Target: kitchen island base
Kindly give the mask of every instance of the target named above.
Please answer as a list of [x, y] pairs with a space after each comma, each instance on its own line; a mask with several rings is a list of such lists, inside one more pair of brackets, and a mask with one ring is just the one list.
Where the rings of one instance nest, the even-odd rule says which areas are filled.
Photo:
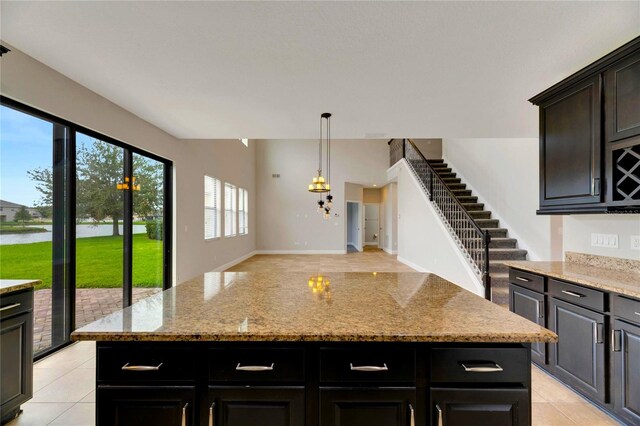
[[97, 397], [96, 422], [97, 426], [114, 425], [252, 426], [305, 426], [361, 425], [374, 426], [459, 425], [531, 425], [531, 352], [529, 344], [480, 343], [334, 342], [120, 342], [98, 341], [97, 346]]

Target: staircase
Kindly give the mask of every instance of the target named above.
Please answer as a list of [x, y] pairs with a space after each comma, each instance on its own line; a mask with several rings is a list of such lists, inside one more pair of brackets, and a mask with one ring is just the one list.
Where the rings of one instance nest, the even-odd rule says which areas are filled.
[[508, 269], [502, 262], [510, 260], [526, 260], [527, 250], [517, 249], [517, 240], [508, 236], [508, 229], [500, 227], [499, 220], [491, 218], [492, 212], [484, 209], [484, 204], [478, 201], [478, 197], [473, 194], [450, 167], [441, 159], [429, 159], [428, 162], [434, 170], [441, 178], [480, 228], [489, 232], [491, 238], [489, 246], [489, 273], [491, 280], [491, 300], [495, 303], [508, 308], [509, 300], [508, 290], [509, 286]]

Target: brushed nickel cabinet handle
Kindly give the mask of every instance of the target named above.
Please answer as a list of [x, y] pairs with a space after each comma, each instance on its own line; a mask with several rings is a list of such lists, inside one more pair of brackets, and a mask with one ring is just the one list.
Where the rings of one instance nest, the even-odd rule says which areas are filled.
[[[496, 363], [492, 362], [481, 365], [473, 366], [472, 365], [468, 366], [464, 363], [460, 363], [466, 372], [488, 373], [489, 372], [502, 372], [503, 368]], [[486, 364], [494, 364], [492, 366]]]
[[515, 279], [521, 281], [527, 282], [531, 282], [532, 280], [530, 279], [518, 276], [516, 276]]
[[562, 293], [575, 297], [580, 298], [585, 297], [584, 295], [570, 291], [566, 290], [562, 290]]
[[215, 403], [216, 402], [212, 403], [209, 409], [209, 421], [208, 425], [210, 426], [214, 426], [214, 415]]
[[241, 371], [255, 371], [253, 372], [262, 371], [270, 371], [274, 369], [274, 363], [273, 363], [269, 366], [259, 366], [255, 365], [241, 366], [241, 363], [237, 363], [236, 370]]
[[387, 371], [389, 370], [386, 364], [387, 363], [383, 363], [383, 366], [354, 366], [353, 363], [350, 363], [350, 369], [353, 371], [375, 372], [380, 371]]
[[413, 407], [412, 404], [409, 404], [410, 416], [410, 426], [415, 426], [415, 412]]
[[157, 366], [135, 365], [129, 365], [129, 363], [126, 363], [125, 365], [121, 367], [121, 370], [128, 371], [158, 371], [163, 364], [163, 363], [158, 364]]
[[596, 344], [600, 344], [605, 342], [604, 341], [602, 336], [604, 333], [604, 324], [598, 323], [594, 323], [594, 328], [593, 326], [594, 332], [594, 340]]
[[634, 312], [634, 314], [640, 316], [640, 312]]
[[10, 305], [0, 308], [0, 312], [8, 310], [19, 307], [22, 304], [20, 303], [15, 303], [11, 305]]
[[189, 405], [189, 403], [186, 403], [182, 410], [182, 420], [181, 425], [183, 426], [187, 426], [186, 418], [187, 414], [187, 409]]
[[437, 425], [440, 426], [444, 426], [443, 417], [443, 413], [441, 409], [437, 403], [435, 407], [438, 413], [438, 418]]
[[621, 331], [619, 330], [612, 329], [611, 334], [611, 351], [614, 352], [620, 352], [621, 350]]

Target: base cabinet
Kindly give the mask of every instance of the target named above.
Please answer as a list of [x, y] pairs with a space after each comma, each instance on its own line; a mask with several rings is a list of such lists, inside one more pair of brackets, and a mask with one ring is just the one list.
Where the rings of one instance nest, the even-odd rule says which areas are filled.
[[293, 387], [289, 388], [275, 387], [210, 387], [208, 405], [208, 425], [227, 426], [245, 426], [250, 425], [273, 426], [305, 426], [305, 387]]
[[[510, 285], [509, 302], [511, 311], [545, 328], [546, 317], [545, 316], [544, 295], [512, 284]], [[531, 355], [532, 361], [543, 365], [547, 363], [547, 343], [531, 343]]]
[[165, 426], [195, 426], [195, 387], [190, 386], [180, 387], [162, 387], [142, 386], [138, 387], [120, 386], [111, 386], [107, 387], [98, 387], [96, 397], [97, 404], [96, 409], [97, 425], [137, 426], [144, 425]]
[[636, 424], [640, 425], [640, 326], [635, 326], [622, 321], [616, 320], [614, 324], [613, 340], [612, 345], [614, 369], [614, 387], [615, 391], [614, 400], [614, 404], [616, 412], [620, 417], [632, 424]]
[[605, 379], [606, 375], [604, 334], [605, 324], [605, 315], [559, 300], [550, 298], [550, 321], [549, 328], [558, 334], [559, 343], [551, 344], [552, 367], [558, 377], [587, 395], [601, 402], [606, 402], [606, 392]]
[[481, 426], [506, 425], [531, 425], [529, 405], [530, 398], [528, 389], [466, 389], [432, 388], [430, 398], [432, 416], [431, 425], [446, 426], [468, 425]]
[[342, 389], [320, 388], [320, 426], [360, 425], [393, 426], [404, 426], [415, 425], [416, 389]]

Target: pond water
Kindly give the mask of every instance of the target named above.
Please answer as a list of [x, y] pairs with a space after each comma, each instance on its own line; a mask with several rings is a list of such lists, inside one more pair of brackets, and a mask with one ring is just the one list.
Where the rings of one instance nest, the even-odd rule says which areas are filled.
[[[32, 233], [26, 234], [6, 234], [0, 235], [0, 245], [21, 244], [26, 244], [30, 243], [52, 241], [52, 225], [35, 225], [30, 227], [45, 228], [47, 232]], [[76, 238], [85, 238], [101, 236], [108, 236], [112, 235], [113, 228], [112, 224], [99, 225], [76, 225]], [[146, 225], [133, 225], [133, 234], [146, 233]], [[123, 226], [119, 226], [121, 236], [123, 232]]]

